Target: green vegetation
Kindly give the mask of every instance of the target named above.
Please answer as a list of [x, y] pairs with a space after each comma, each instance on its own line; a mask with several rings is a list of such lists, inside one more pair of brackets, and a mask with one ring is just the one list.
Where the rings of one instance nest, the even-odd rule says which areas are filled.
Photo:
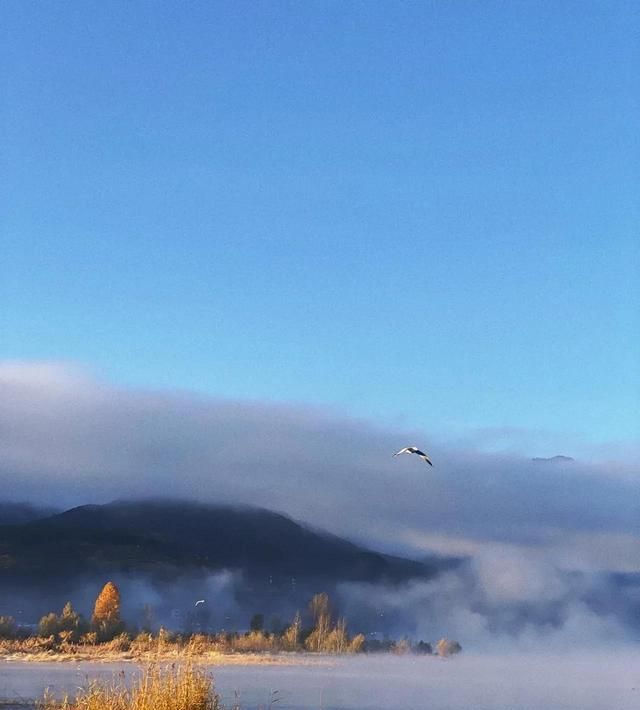
[[264, 627], [264, 615], [259, 613], [253, 615], [250, 622], [250, 631], [262, 631]]
[[0, 638], [7, 639], [13, 639], [18, 637], [18, 627], [14, 618], [10, 616], [0, 616]]
[[48, 614], [41, 619], [38, 626], [38, 634], [43, 637], [56, 636], [62, 640], [66, 640], [71, 642], [80, 640], [78, 639], [89, 630], [88, 625], [80, 615], [74, 611], [71, 602], [67, 602], [60, 615], [53, 613]]

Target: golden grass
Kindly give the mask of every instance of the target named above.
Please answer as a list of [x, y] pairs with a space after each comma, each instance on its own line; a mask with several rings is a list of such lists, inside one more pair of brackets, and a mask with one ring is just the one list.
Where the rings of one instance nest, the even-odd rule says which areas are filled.
[[86, 635], [76, 642], [61, 640], [54, 636], [8, 640], [0, 638], [0, 660], [43, 662], [85, 661], [102, 662], [132, 661], [145, 663], [158, 662], [197, 662], [211, 664], [286, 664], [303, 662], [300, 657], [308, 654], [283, 648], [277, 637], [259, 632], [252, 632], [245, 634], [219, 634], [215, 635], [195, 634], [185, 637], [165, 633], [153, 635], [142, 633], [132, 639], [128, 634], [121, 634], [108, 642], [98, 643], [90, 635]]
[[124, 674], [120, 675], [110, 683], [94, 682], [84, 689], [73, 699], [65, 698], [61, 702], [47, 695], [39, 706], [39, 710], [223, 710], [219, 698], [214, 691], [213, 680], [206, 672], [190, 664], [173, 666], [150, 666], [135, 680], [129, 684], [125, 683]]

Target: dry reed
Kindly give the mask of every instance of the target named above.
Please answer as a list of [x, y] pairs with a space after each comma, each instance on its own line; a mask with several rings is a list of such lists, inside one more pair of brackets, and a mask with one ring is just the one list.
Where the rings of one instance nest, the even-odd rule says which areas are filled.
[[74, 699], [66, 698], [60, 701], [47, 694], [39, 706], [39, 710], [223, 710], [219, 698], [214, 691], [213, 679], [202, 670], [190, 664], [182, 665], [175, 665], [168, 666], [155, 665], [145, 669], [139, 677], [127, 684], [123, 673], [109, 683], [101, 682], [93, 682], [87, 687], [81, 690]]

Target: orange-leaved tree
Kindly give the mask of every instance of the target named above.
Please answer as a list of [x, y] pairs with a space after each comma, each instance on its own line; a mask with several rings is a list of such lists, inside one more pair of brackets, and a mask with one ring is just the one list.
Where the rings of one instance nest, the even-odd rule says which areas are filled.
[[120, 609], [121, 603], [119, 590], [113, 582], [109, 581], [104, 586], [97, 598], [95, 604], [92, 619], [92, 626], [99, 636], [100, 640], [108, 640], [123, 630], [124, 626], [120, 616]]

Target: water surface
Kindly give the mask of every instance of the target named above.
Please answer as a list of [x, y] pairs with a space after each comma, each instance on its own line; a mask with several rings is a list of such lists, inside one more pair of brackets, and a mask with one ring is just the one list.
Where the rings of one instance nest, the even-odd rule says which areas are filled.
[[[280, 698], [274, 707], [283, 710], [450, 710], [638, 710], [640, 706], [640, 651], [628, 653], [589, 653], [558, 655], [463, 655], [447, 660], [431, 657], [362, 656], [354, 658], [329, 658], [322, 664], [274, 666], [216, 666], [212, 668], [217, 690], [230, 706], [238, 695], [243, 708], [269, 707], [269, 701]], [[55, 664], [0, 662], [0, 699], [31, 699], [40, 697], [47, 686], [57, 694], [72, 693], [90, 679], [101, 678], [109, 679], [122, 670], [129, 674], [136, 672], [136, 666], [124, 663], [116, 664], [77, 663]]]

